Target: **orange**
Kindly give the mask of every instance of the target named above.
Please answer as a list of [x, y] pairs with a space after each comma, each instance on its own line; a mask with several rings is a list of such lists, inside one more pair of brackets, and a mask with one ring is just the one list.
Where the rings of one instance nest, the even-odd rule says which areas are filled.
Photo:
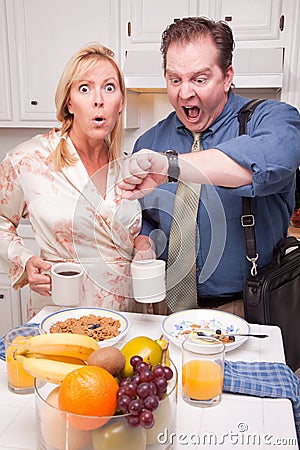
[[85, 366], [70, 372], [64, 379], [60, 387], [58, 401], [60, 409], [76, 415], [66, 415], [66, 419], [68, 419], [73, 427], [84, 430], [91, 430], [99, 427], [105, 424], [109, 419], [109, 417], [115, 414], [117, 407], [117, 392], [119, 387], [117, 382], [113, 376], [106, 370], [97, 366]]

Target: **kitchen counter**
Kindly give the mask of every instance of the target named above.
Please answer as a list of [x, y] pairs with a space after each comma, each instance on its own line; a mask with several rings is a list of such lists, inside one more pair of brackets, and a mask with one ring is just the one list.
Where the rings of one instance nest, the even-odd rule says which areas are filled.
[[[284, 446], [285, 449], [298, 449], [291, 402], [286, 399], [277, 399], [259, 398], [242, 395], [224, 394], [220, 405], [210, 408], [196, 408], [186, 404], [181, 398], [181, 384], [179, 378], [178, 389], [177, 431], [174, 437], [174, 450], [193, 449], [201, 448], [195, 442], [201, 438], [202, 448], [212, 449], [216, 448], [225, 449], [269, 449]], [[7, 386], [5, 362], [0, 361], [0, 450], [32, 450], [36, 449], [34, 395], [17, 395], [8, 391]], [[238, 348], [226, 353], [226, 360], [263, 361], [271, 361], [284, 362], [284, 354], [281, 333], [278, 327], [251, 325], [251, 332], [268, 334], [270, 338], [262, 339], [250, 338]], [[160, 326], [163, 317], [143, 314], [126, 313], [131, 325], [128, 333], [124, 340], [128, 340], [137, 335], [146, 335], [154, 339], [161, 335]], [[180, 373], [180, 349], [170, 343], [170, 354]], [[33, 319], [38, 322], [45, 316], [60, 308], [56, 307], [46, 307]], [[202, 441], [209, 432], [212, 440]], [[160, 449], [166, 449], [165, 445], [160, 445]]]

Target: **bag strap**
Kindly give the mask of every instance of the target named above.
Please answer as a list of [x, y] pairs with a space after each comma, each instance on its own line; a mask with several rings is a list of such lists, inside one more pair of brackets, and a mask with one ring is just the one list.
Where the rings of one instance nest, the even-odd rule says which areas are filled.
[[[257, 263], [258, 255], [256, 247], [255, 228], [255, 218], [253, 212], [252, 203], [252, 199], [249, 197], [242, 197], [243, 209], [243, 214], [241, 217], [241, 223], [244, 229], [246, 242], [246, 256], [248, 260], [252, 263], [251, 274], [254, 277], [257, 273]], [[265, 101], [265, 99], [253, 99], [241, 108], [238, 114], [239, 126], [239, 135], [247, 134], [247, 123], [251, 118], [257, 106], [261, 103]]]

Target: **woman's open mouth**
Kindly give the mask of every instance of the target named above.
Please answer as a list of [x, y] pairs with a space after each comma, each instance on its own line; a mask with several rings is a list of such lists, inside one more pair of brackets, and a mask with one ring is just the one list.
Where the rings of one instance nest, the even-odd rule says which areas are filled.
[[101, 125], [103, 122], [104, 124], [104, 118], [102, 117], [94, 117], [92, 121], [96, 126]]

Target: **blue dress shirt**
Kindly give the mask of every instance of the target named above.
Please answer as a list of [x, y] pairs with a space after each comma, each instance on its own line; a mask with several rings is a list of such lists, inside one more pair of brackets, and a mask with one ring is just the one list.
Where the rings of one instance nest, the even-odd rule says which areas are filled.
[[[258, 253], [258, 267], [263, 266], [271, 261], [273, 250], [279, 240], [287, 235], [290, 218], [294, 208], [295, 192], [295, 170], [300, 164], [300, 116], [295, 107], [282, 102], [268, 100], [259, 105], [248, 124], [248, 134], [239, 136], [238, 111], [250, 100], [230, 92], [228, 100], [222, 113], [212, 125], [202, 135], [202, 149], [216, 148], [253, 172], [252, 184], [237, 188], [226, 188], [208, 185], [202, 185], [198, 214], [199, 237], [197, 259], [198, 295], [217, 297], [242, 291], [246, 279], [250, 274], [251, 264], [246, 258], [246, 253], [244, 229], [241, 225], [242, 205], [242, 196], [252, 197], [256, 224], [255, 228]], [[156, 245], [157, 257], [167, 260], [168, 244], [172, 213], [177, 184], [163, 184], [151, 194], [144, 197], [141, 201], [143, 212], [143, 224], [142, 233], [150, 235]], [[171, 148], [181, 153], [189, 153], [193, 142], [192, 134], [173, 113], [142, 135], [135, 144], [134, 152], [146, 147], [159, 153]]]

